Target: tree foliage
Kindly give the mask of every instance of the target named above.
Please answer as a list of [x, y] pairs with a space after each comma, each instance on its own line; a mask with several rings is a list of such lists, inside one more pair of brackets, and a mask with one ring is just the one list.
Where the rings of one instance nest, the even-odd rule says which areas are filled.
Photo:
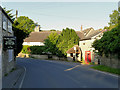
[[119, 27], [116, 27], [114, 28], [110, 31], [105, 32], [102, 38], [99, 40], [94, 41], [93, 45], [92, 45], [97, 51], [98, 49], [99, 54], [101, 55], [105, 54], [107, 56], [110, 54], [120, 54], [120, 32]]
[[34, 21], [29, 18], [25, 16], [21, 16], [17, 18], [14, 22], [16, 26], [16, 27], [22, 30], [24, 30], [24, 32], [27, 32], [25, 33], [30, 34], [33, 30], [34, 32], [35, 25]]
[[8, 10], [5, 9], [7, 8], [3, 8], [5, 11], [14, 22], [12, 28], [14, 32], [14, 36], [16, 36], [17, 41], [16, 39], [17, 43], [17, 49], [15, 49], [15, 56], [19, 55], [17, 54], [21, 52], [19, 51], [21, 51], [23, 46], [22, 47], [23, 41], [27, 36], [28, 38], [28, 36], [30, 33], [31, 32], [34, 30], [35, 24], [32, 20], [27, 17], [23, 16], [18, 17], [15, 21], [14, 15], [15, 17], [15, 14], [11, 13], [12, 9]]
[[3, 8], [10, 18], [11, 18], [14, 22], [15, 18], [14, 16], [16, 15], [12, 13], [13, 9], [8, 10], [5, 8]]
[[110, 29], [110, 31], [105, 32], [102, 38], [99, 40], [94, 41], [93, 45], [92, 46], [97, 50], [98, 50], [99, 55], [101, 55], [105, 54], [107, 56], [110, 54], [118, 54], [118, 55], [120, 59], [120, 15], [119, 17], [120, 7], [119, 10], [118, 8], [119, 12], [116, 10], [115, 9], [111, 15], [110, 13], [110, 21], [109, 25], [111, 25], [109, 27], [105, 27], [105, 29]]
[[112, 14], [109, 15], [110, 19], [110, 20], [109, 24], [108, 22], [109, 26], [110, 31], [111, 29], [116, 27], [117, 25], [118, 27], [118, 23], [119, 13], [117, 10], [114, 10]]
[[71, 48], [75, 45], [77, 44], [78, 46], [79, 38], [76, 33], [73, 29], [65, 28], [67, 29], [63, 29], [62, 33], [59, 35], [55, 32], [51, 33], [48, 38], [48, 39], [45, 40], [45, 44], [46, 50], [50, 52], [55, 55], [60, 56], [66, 56], [66, 51]]
[[18, 28], [17, 28], [15, 24], [13, 24], [13, 28], [14, 34], [16, 37], [17, 45], [17, 49], [15, 49], [15, 56], [19, 55], [17, 54], [21, 52], [23, 46], [22, 45], [24, 41], [23, 40], [30, 34], [25, 33], [24, 30], [22, 30]]
[[45, 49], [46, 54], [47, 52], [51, 52], [53, 55], [57, 55], [58, 50], [57, 47], [56, 47], [59, 35], [55, 32], [53, 32], [47, 37], [49, 38], [45, 39], [45, 44], [44, 42], [46, 50]]
[[76, 33], [73, 29], [66, 28], [65, 30], [64, 28], [60, 36], [59, 37], [57, 46], [61, 52], [65, 55], [66, 55], [66, 51], [71, 48], [75, 45], [78, 45], [79, 39], [78, 35]]

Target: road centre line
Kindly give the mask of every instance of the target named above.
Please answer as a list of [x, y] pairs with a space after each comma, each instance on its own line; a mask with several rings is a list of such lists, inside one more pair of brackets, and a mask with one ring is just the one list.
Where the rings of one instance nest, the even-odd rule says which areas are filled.
[[63, 71], [69, 71], [76, 68], [77, 67], [81, 66], [79, 65], [77, 65], [73, 67], [65, 70]]

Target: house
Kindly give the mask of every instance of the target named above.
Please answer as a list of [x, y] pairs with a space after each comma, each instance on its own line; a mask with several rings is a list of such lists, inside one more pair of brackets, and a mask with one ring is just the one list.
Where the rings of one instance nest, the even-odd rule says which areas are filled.
[[69, 49], [66, 53], [67, 53], [67, 60], [72, 61], [81, 61], [81, 50], [79, 46], [78, 45], [74, 45], [73, 47]]
[[[79, 47], [80, 47], [82, 52], [82, 56], [83, 60], [87, 63], [92, 62], [94, 62], [94, 50], [96, 50], [92, 47], [92, 43], [97, 39], [100, 39], [103, 35], [104, 30], [96, 30], [90, 29], [92, 30], [88, 30], [90, 31], [86, 34], [84, 35], [86, 35], [85, 38], [81, 39], [79, 42]], [[82, 31], [85, 33], [87, 32]]]
[[[29, 36], [28, 38], [24, 39], [23, 45], [36, 46], [44, 46], [44, 40], [47, 39], [50, 33], [55, 32], [53, 31], [41, 31], [39, 32], [32, 32]], [[62, 32], [60, 31], [55, 31], [59, 34]]]
[[14, 59], [15, 58], [14, 55], [15, 41], [15, 39], [12, 28], [12, 24], [13, 22], [7, 14], [2, 8], [0, 5], [0, 71], [2, 68], [2, 74], [3, 76], [8, 73], [14, 68], [15, 68], [16, 63]]
[[85, 37], [89, 36], [92, 32], [93, 31], [95, 30], [91, 27], [92, 28], [88, 28], [82, 31], [83, 32]]
[[[57, 32], [58, 35], [59, 33], [60, 35], [61, 31], [44, 31], [36, 32], [37, 31], [33, 32], [29, 35], [30, 36], [25, 39], [24, 40], [23, 45], [36, 46], [44, 46], [44, 40], [48, 38], [49, 34], [53, 32]], [[84, 36], [82, 32], [78, 31], [76, 31], [77, 36], [78, 35], [80, 39], [84, 38]]]

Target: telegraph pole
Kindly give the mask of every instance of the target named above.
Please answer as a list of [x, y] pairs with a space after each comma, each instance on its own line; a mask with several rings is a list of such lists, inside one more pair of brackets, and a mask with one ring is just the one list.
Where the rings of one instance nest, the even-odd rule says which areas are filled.
[[18, 16], [18, 10], [16, 10], [16, 20]]

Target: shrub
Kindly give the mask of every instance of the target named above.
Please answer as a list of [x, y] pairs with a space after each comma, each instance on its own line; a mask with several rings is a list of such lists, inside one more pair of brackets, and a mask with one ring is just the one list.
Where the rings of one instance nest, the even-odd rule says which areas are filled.
[[35, 54], [40, 55], [47, 54], [43, 52], [45, 51], [45, 50], [44, 46], [32, 46], [30, 47], [31, 53], [31, 54]]
[[31, 47], [27, 45], [24, 45], [21, 52], [25, 54], [29, 54], [31, 52], [27, 49]]

